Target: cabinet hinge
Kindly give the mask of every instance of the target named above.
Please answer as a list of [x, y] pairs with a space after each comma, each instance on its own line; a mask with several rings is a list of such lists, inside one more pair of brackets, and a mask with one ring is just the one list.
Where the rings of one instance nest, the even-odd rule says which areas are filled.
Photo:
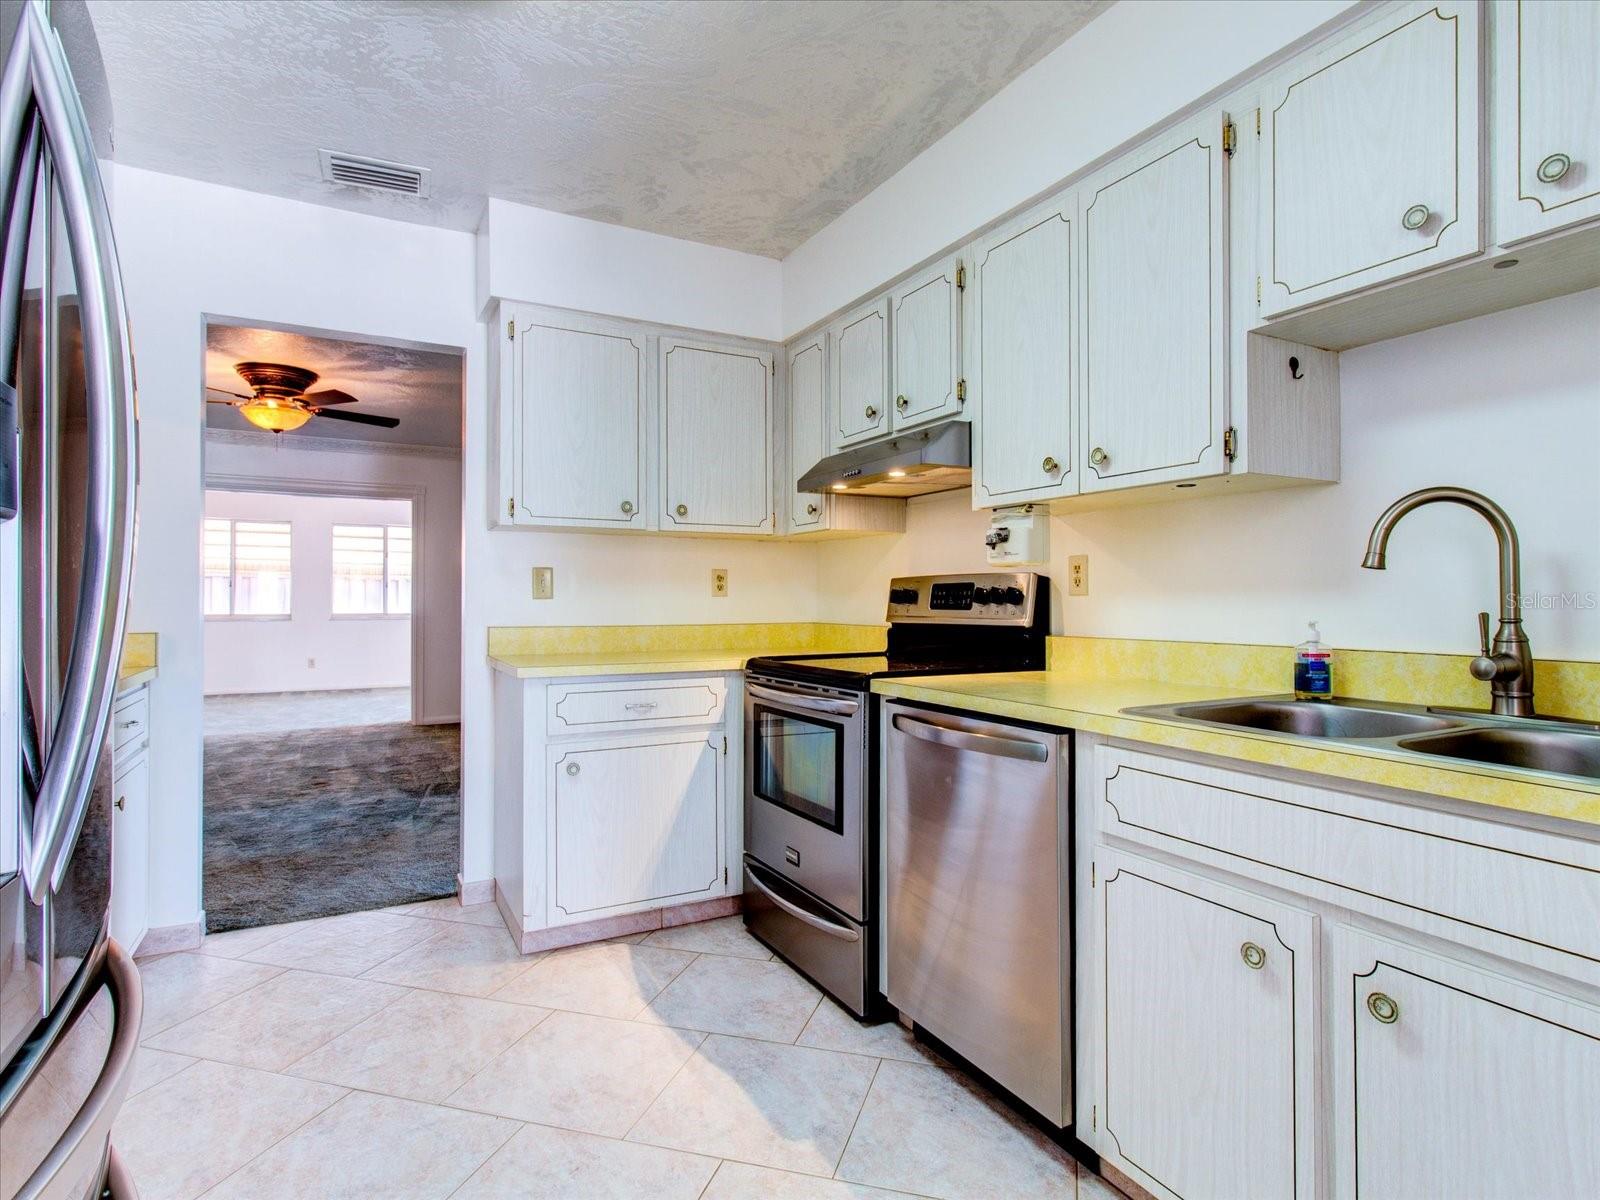
[[507, 321], [507, 334], [508, 340], [514, 340], [515, 335], [514, 324], [514, 319]]
[[514, 517], [514, 497], [508, 497], [507, 506], [507, 517]]
[[1237, 433], [1235, 427], [1229, 427], [1224, 431], [1223, 446], [1223, 452], [1226, 459], [1231, 462], [1236, 458], [1238, 443]]
[[728, 752], [728, 740], [725, 734], [722, 737], [722, 752], [725, 757]]
[[1256, 301], [1259, 307], [1261, 301], [1261, 278], [1258, 274], [1256, 278]]
[[1258, 139], [1261, 134], [1261, 112], [1258, 107], [1255, 111], [1255, 132]]
[[1091, 887], [1093, 888], [1097, 886], [1097, 863], [1095, 860], [1091, 860]]
[[957, 380], [956, 387], [956, 398], [959, 403], [964, 403], [966, 399], [966, 380], [963, 378]]
[[1091, 1111], [1092, 1116], [1091, 1129], [1097, 1129], [1097, 1105], [1093, 1105]]
[[958, 264], [956, 275], [956, 285], [959, 290], [964, 290], [966, 283], [966, 271], [964, 265]]
[[1224, 120], [1222, 131], [1222, 147], [1225, 154], [1231, 158], [1236, 150], [1236, 126], [1231, 120]]

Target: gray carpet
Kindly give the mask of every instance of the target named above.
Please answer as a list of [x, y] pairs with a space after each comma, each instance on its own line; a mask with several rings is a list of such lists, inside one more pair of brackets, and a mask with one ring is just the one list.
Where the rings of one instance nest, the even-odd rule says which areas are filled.
[[459, 859], [460, 726], [387, 724], [282, 734], [213, 736], [205, 739], [204, 788], [203, 899], [208, 931], [216, 932], [382, 907], [453, 894]]

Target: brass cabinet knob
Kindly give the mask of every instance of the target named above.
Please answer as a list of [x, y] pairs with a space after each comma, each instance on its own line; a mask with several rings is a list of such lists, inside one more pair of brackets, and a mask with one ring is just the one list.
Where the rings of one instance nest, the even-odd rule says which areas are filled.
[[1264, 968], [1267, 957], [1266, 951], [1260, 946], [1254, 942], [1246, 941], [1240, 948], [1241, 958], [1248, 967], [1254, 970], [1260, 970]]
[[566, 773], [570, 776], [575, 776], [579, 774], [580, 770], [579, 764], [575, 762], [571, 762], [566, 765]]
[[1109, 461], [1109, 454], [1102, 448], [1096, 447], [1090, 452], [1089, 459], [1089, 463], [1093, 466], [1098, 467], [1106, 465]]
[[1399, 1015], [1399, 1007], [1397, 1002], [1386, 994], [1379, 992], [1372, 992], [1367, 998], [1366, 1004], [1371, 1015], [1378, 1021], [1385, 1024], [1393, 1024], [1397, 1022]]
[[125, 810], [126, 805], [125, 802], [125, 797], [118, 797], [115, 802], [115, 807], [119, 810]]
[[1042, 462], [1042, 470], [1047, 473], [1056, 473], [1059, 469], [1059, 463], [1052, 456], [1046, 456]]
[[1542, 183], [1556, 183], [1566, 176], [1572, 165], [1572, 159], [1566, 154], [1557, 152], [1549, 155], [1540, 162], [1536, 169], [1536, 176]]
[[819, 513], [819, 506], [815, 503], [808, 503], [805, 510], [808, 515], [814, 516]]
[[674, 510], [677, 516], [682, 517], [687, 515], [688, 510], [686, 504], [680, 503], [676, 505], [675, 510]]
[[1426, 205], [1416, 204], [1407, 209], [1402, 217], [1402, 224], [1405, 229], [1413, 231], [1421, 229], [1427, 222], [1431, 214]]
[[868, 405], [864, 410], [865, 415], [868, 420], [875, 420], [879, 414], [876, 406]]
[[621, 512], [625, 514], [633, 514], [635, 506], [631, 500], [624, 500], [620, 505]]
[[898, 410], [903, 411], [908, 407], [909, 402], [906, 396], [902, 394], [896, 397], [895, 403]]

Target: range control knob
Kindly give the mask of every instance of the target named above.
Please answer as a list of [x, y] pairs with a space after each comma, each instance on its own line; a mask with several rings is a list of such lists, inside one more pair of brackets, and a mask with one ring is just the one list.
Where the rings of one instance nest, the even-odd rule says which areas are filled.
[[890, 595], [890, 604], [917, 604], [918, 594], [917, 589], [906, 588], [892, 588]]
[[1023, 591], [1015, 586], [1004, 589], [1003, 598], [1003, 602], [1009, 605], [1021, 605], [1024, 601], [1025, 597]]

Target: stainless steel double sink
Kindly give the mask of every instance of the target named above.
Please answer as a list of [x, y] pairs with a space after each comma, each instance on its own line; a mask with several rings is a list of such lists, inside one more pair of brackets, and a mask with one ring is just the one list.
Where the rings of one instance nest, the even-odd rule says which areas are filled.
[[1309, 739], [1359, 743], [1443, 758], [1503, 766], [1587, 779], [1600, 779], [1600, 725], [1554, 719], [1505, 717], [1362, 700], [1301, 701], [1286, 695], [1139, 707], [1122, 710], [1130, 715], [1178, 720], [1204, 726], [1257, 730]]

